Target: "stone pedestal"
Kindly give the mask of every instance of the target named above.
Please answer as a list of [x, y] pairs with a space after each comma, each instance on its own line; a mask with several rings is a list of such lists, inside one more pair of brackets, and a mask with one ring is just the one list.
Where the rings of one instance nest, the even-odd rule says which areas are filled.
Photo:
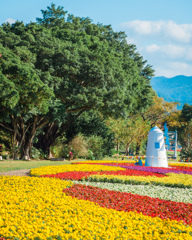
[[51, 158], [50, 161], [65, 161], [65, 158]]

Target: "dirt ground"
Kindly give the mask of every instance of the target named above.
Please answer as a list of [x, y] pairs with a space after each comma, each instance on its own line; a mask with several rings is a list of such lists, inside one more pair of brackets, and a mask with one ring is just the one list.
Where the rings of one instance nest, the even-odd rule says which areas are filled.
[[23, 169], [19, 170], [14, 170], [6, 172], [0, 172], [0, 175], [9, 176], [30, 176], [29, 173], [30, 173], [30, 169]]

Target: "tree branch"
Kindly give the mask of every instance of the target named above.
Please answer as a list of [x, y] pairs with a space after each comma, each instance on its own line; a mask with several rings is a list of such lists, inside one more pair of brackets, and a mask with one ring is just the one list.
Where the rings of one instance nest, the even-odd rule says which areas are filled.
[[1, 123], [0, 122], [0, 126], [1, 126], [8, 130], [12, 132], [14, 132], [14, 130], [8, 127], [7, 127]]

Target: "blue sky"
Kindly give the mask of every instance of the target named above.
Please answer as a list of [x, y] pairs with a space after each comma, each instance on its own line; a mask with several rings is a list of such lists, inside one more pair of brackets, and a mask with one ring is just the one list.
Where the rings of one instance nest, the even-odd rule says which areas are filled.
[[53, 1], [45, 0], [1, 0], [0, 9], [0, 25], [7, 21], [11, 23], [17, 20], [27, 23], [31, 21], [36, 21], [36, 17], [41, 17], [41, 9], [45, 10], [49, 6], [54, 3], [58, 6], [63, 6], [66, 11], [80, 17], [88, 17], [92, 19], [94, 23], [102, 23], [105, 25], [111, 24], [114, 31], [125, 31], [128, 43], [132, 43], [136, 45], [138, 51], [151, 66], [152, 64], [156, 76], [173, 77], [177, 75], [181, 75], [192, 76], [192, 16], [191, 12], [192, 8], [192, 0], [106, 0], [57, 0]]

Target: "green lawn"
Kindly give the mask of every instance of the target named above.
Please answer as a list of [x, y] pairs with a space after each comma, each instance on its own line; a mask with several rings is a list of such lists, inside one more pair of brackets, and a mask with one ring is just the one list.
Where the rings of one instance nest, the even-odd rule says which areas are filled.
[[[54, 166], [66, 164], [70, 164], [73, 162], [77, 162], [86, 160], [84, 159], [76, 159], [78, 160], [73, 160], [70, 162], [67, 160], [63, 161], [59, 161], [41, 160], [33, 160], [29, 161], [15, 160], [6, 160], [0, 161], [0, 172], [15, 170], [26, 169], [30, 169], [39, 167], [44, 166]], [[171, 159], [167, 161], [171, 162], [178, 162], [178, 160], [181, 157], [179, 156], [178, 155], [177, 160], [173, 160]], [[103, 159], [104, 160], [118, 160], [115, 158], [109, 157], [108, 157]], [[118, 159], [120, 162], [121, 160], [121, 158]]]
[[81, 160], [73, 160], [70, 162], [66, 160], [64, 161], [59, 161], [41, 160], [33, 160], [29, 161], [15, 160], [3, 160], [5, 161], [0, 161], [0, 172], [7, 171], [23, 169], [30, 169], [39, 167], [44, 166], [53, 166], [67, 164], [71, 164], [71, 162], [76, 162]]
[[[174, 157], [174, 151], [167, 151], [167, 157]], [[177, 160], [173, 160], [175, 161], [179, 161], [180, 157], [180, 151], [177, 151]], [[172, 161], [172, 160], [171, 159], [171, 161]]]

